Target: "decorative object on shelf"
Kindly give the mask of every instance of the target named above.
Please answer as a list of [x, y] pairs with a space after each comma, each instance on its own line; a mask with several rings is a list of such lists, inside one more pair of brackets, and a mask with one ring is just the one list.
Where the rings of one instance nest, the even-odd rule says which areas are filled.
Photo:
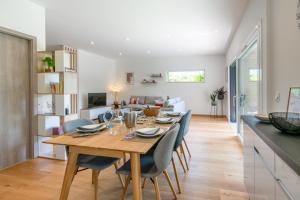
[[157, 73], [159, 74], [151, 74], [150, 77], [153, 78], [163, 78], [162, 73]]
[[55, 72], [55, 67], [54, 60], [50, 57], [46, 57], [42, 60], [43, 62], [43, 63], [47, 64], [47, 68], [45, 70], [44, 68], [45, 72]]
[[153, 80], [142, 79], [144, 80], [140, 83], [145, 84], [156, 84], [157, 82], [157, 81], [153, 79]]
[[300, 31], [300, 0], [298, 0], [297, 13], [296, 14], [297, 26]]
[[300, 113], [279, 112], [278, 112], [274, 112], [269, 114], [269, 118], [271, 122], [276, 128], [280, 130], [284, 133], [295, 135], [300, 135]]
[[126, 82], [129, 84], [133, 85], [134, 83], [134, 73], [132, 72], [127, 72], [126, 75]]
[[300, 113], [300, 87], [294, 87], [290, 88], [290, 89], [288, 101], [288, 103], [287, 112], [296, 113]]
[[155, 116], [155, 117], [159, 115], [160, 111], [160, 106], [155, 106], [149, 107], [148, 105], [148, 107], [143, 110], [143, 111], [145, 115], [150, 117], [151, 116]]
[[52, 129], [52, 134], [55, 135], [60, 135], [64, 134], [63, 127], [56, 127]]

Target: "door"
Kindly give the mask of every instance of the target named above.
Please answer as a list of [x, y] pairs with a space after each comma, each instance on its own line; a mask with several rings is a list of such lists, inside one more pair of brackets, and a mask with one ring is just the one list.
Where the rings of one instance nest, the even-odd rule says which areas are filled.
[[29, 81], [30, 73], [30, 61], [29, 40], [24, 39], [6, 34], [0, 32], [0, 103], [1, 107], [0, 118], [0, 169], [10, 166], [23, 161], [29, 158], [29, 153], [30, 139], [29, 135], [30, 121], [30, 79]]
[[232, 123], [236, 123], [236, 86], [237, 88], [236, 81], [236, 61], [230, 66], [229, 73], [230, 79], [229, 77], [230, 83], [230, 122]]
[[238, 122], [238, 133], [241, 133], [241, 129], [240, 118], [243, 115], [254, 115], [261, 112], [261, 97], [260, 93], [261, 89], [261, 70], [259, 52], [260, 52], [258, 40], [254, 40], [243, 52], [241, 56], [238, 60], [238, 68], [237, 66], [238, 74], [238, 84], [237, 88], [238, 88], [237, 92], [238, 98], [238, 108], [237, 106], [238, 114], [237, 120]]

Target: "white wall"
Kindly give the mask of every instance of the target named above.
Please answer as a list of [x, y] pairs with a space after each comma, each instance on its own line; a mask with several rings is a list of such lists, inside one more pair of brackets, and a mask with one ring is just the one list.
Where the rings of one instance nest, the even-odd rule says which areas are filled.
[[[296, 28], [296, 11], [298, 0], [272, 0], [270, 8], [270, 31], [271, 35], [270, 40], [270, 88], [269, 86], [270, 94], [269, 107], [268, 107], [270, 111], [286, 111], [287, 107], [289, 87], [295, 86], [300, 87], [300, 30]], [[274, 97], [278, 91], [281, 95], [281, 100], [279, 103], [275, 102]]]
[[7, 28], [37, 37], [37, 50], [45, 50], [45, 9], [42, 7], [28, 0], [0, 0], [0, 26]]
[[108, 104], [111, 104], [113, 101], [113, 96], [109, 92], [109, 88], [114, 84], [115, 78], [115, 74], [116, 70], [115, 61], [98, 55], [90, 52], [78, 49], [78, 54], [79, 78], [79, 109], [85, 108], [88, 106], [88, 102], [87, 94], [90, 93], [107, 92]]
[[268, 0], [249, 0], [245, 12], [237, 29], [230, 44], [226, 54], [226, 62], [228, 67], [233, 61], [235, 59], [241, 55], [242, 51], [248, 43], [251, 38], [256, 30], [256, 25], [261, 25], [261, 39], [262, 45], [261, 43], [262, 50], [261, 54], [262, 56], [261, 61], [262, 67], [261, 65], [263, 76], [262, 74], [263, 79], [262, 83], [263, 93], [262, 91], [263, 97], [263, 102], [262, 108], [263, 112], [267, 112], [267, 103], [269, 99], [267, 85], [268, 87], [268, 58], [267, 60], [268, 54], [268, 24]]
[[[198, 57], [192, 56], [194, 57], [173, 57], [158, 59], [160, 58], [146, 58], [138, 60], [121, 60], [117, 62], [117, 80], [123, 87], [121, 95], [121, 99], [128, 101], [131, 95], [146, 95], [163, 96], [165, 99], [167, 96], [174, 97], [182, 97], [185, 101], [188, 108], [191, 108], [194, 114], [210, 114], [210, 103], [209, 94], [217, 88], [225, 85], [225, 56], [208, 56]], [[194, 69], [204, 69], [206, 74], [206, 83], [167, 83], [165, 78], [168, 70], [191, 70]], [[142, 85], [140, 82], [145, 78], [149, 78], [150, 73], [161, 73], [165, 76], [157, 85]], [[126, 84], [126, 72], [134, 72], [135, 78], [135, 85], [130, 85]], [[226, 105], [224, 108], [224, 115], [226, 112]]]

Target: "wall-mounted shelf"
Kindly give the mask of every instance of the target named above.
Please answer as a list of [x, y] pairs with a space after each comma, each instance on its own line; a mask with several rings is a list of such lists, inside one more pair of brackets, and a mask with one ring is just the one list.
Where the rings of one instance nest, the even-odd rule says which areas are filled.
[[142, 84], [157, 84], [157, 81], [153, 79], [154, 80], [151, 80], [143, 79], [141, 83]]
[[163, 78], [162, 73], [154, 73], [149, 76], [152, 78]]

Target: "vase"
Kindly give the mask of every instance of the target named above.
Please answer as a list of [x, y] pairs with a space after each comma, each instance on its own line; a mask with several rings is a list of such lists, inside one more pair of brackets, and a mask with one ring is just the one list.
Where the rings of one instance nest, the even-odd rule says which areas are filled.
[[212, 101], [211, 104], [211, 106], [217, 106], [217, 101]]

